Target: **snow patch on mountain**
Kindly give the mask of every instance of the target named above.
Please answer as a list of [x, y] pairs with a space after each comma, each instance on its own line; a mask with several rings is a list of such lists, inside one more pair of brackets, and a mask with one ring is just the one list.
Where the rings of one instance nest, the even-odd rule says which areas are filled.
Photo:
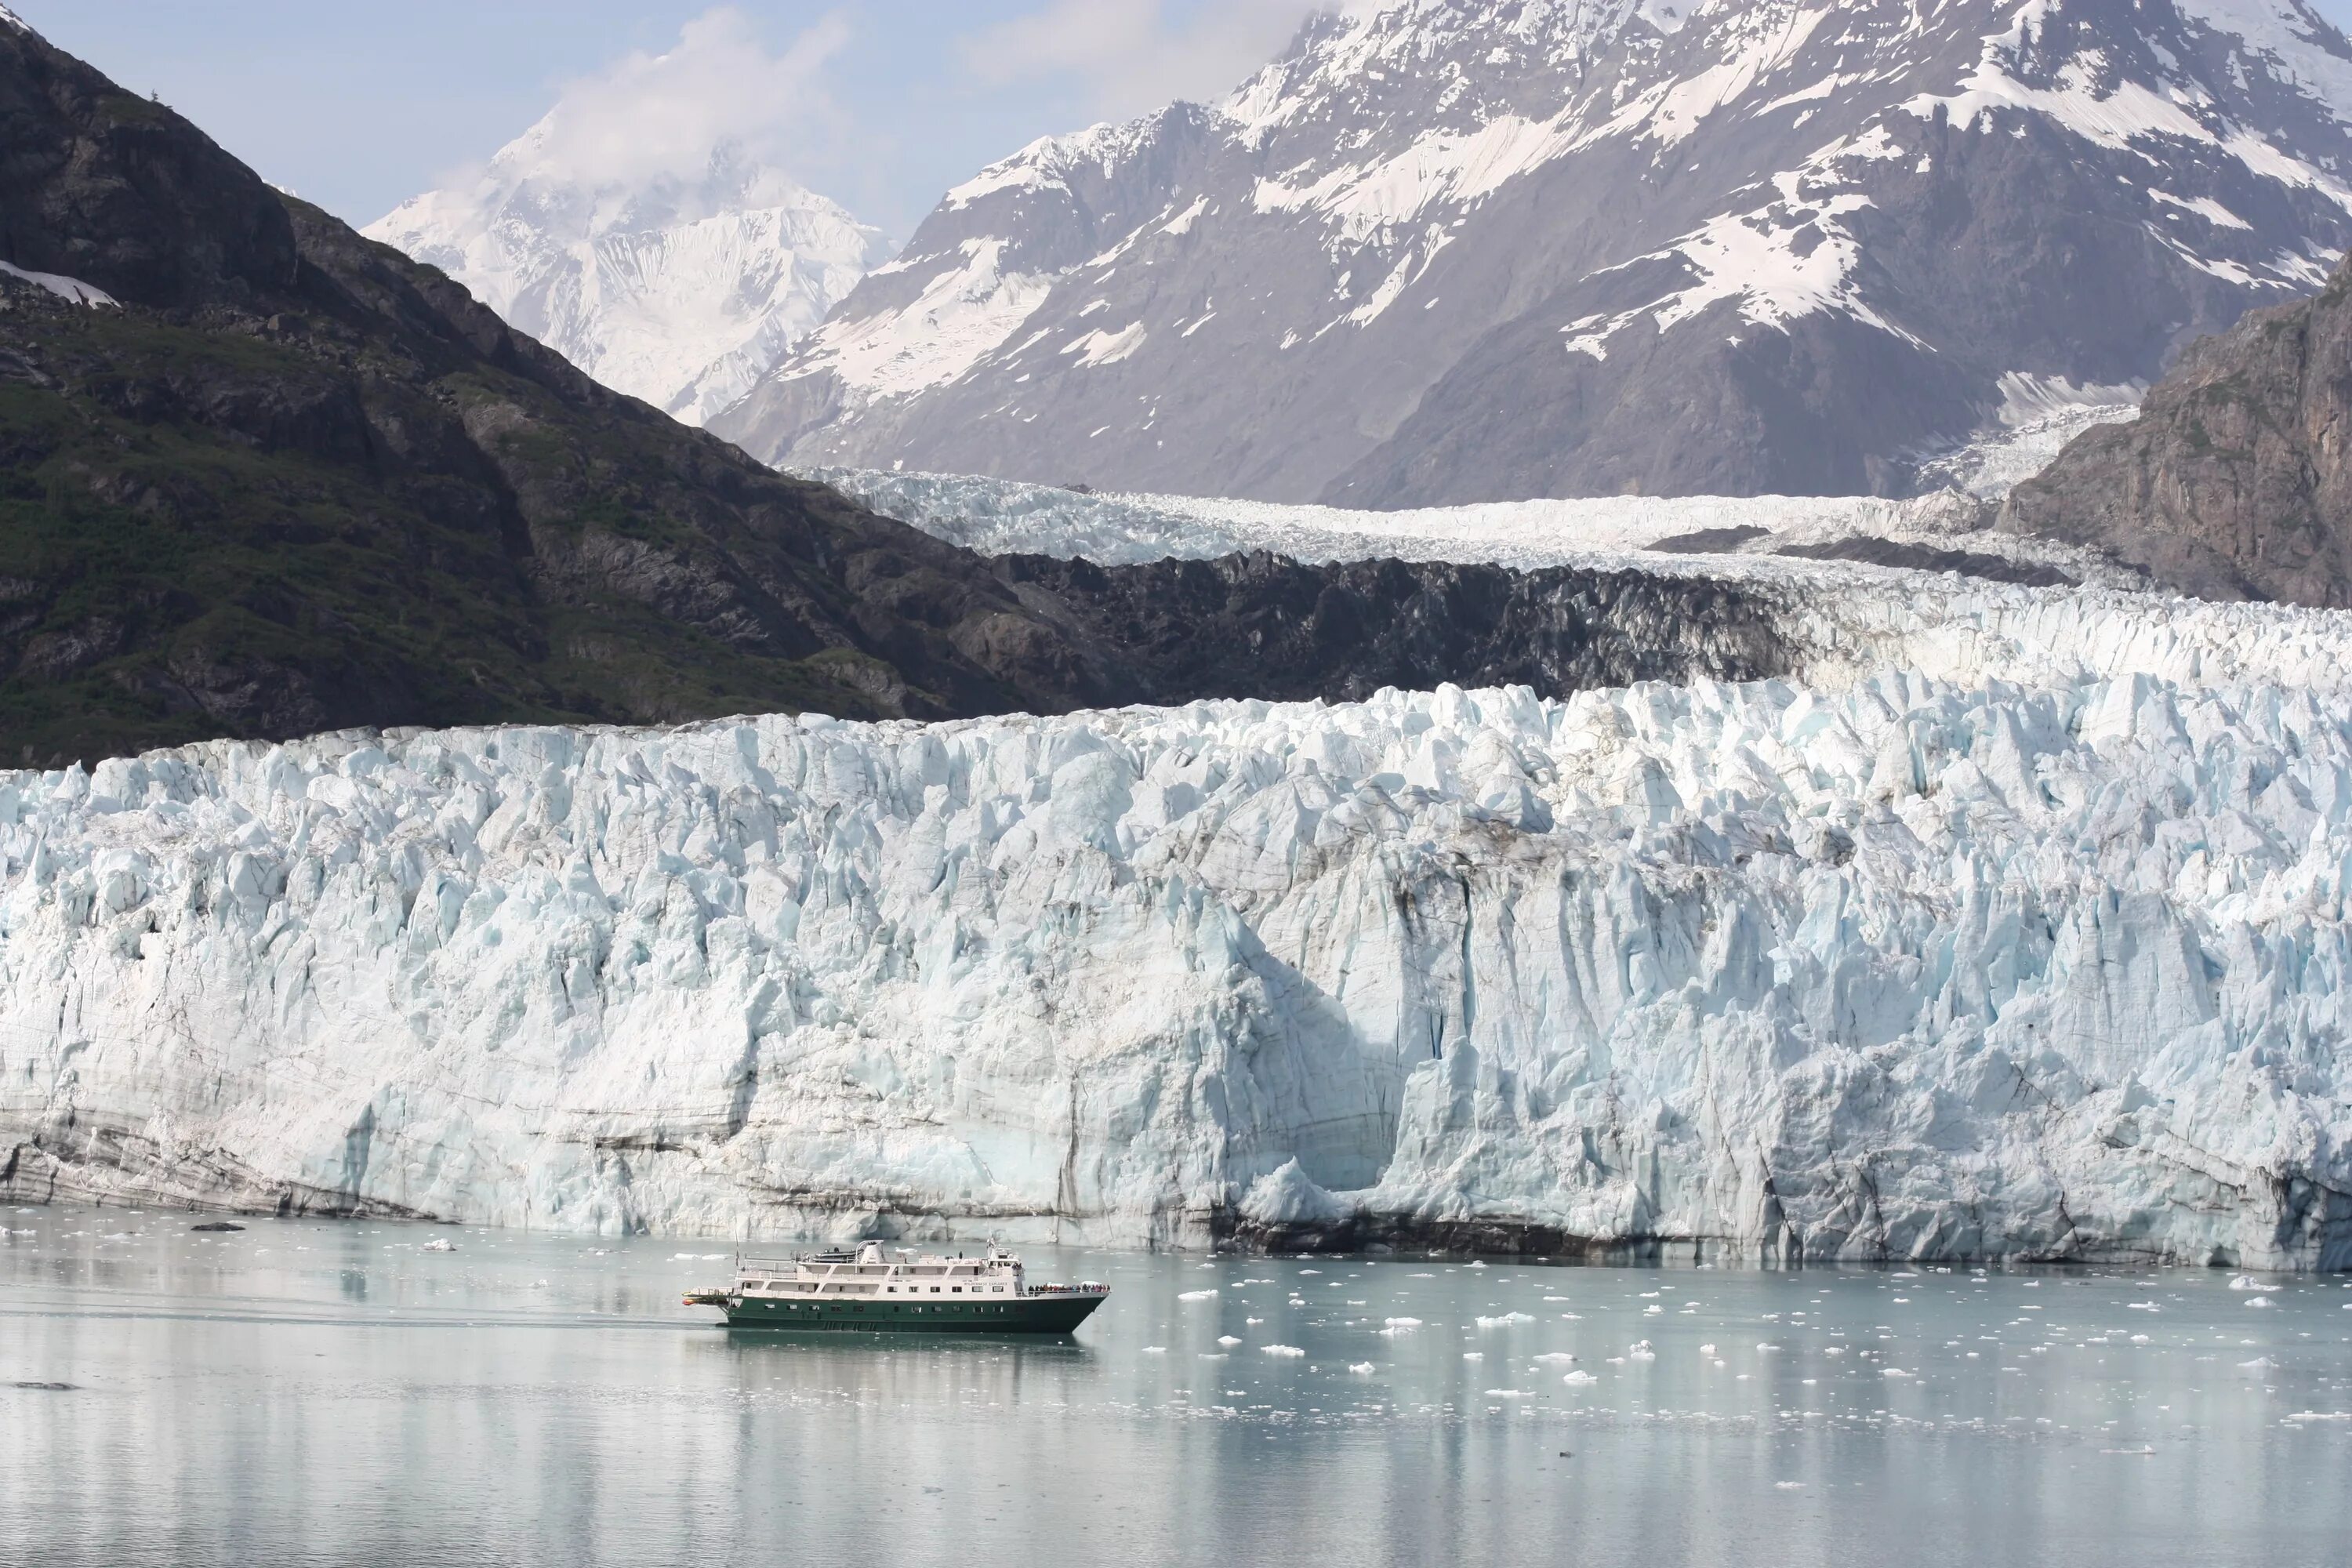
[[659, 174], [628, 184], [599, 184], [552, 163], [543, 152], [556, 130], [552, 115], [495, 156], [481, 174], [462, 186], [415, 197], [364, 232], [452, 275], [517, 328], [541, 340], [605, 384], [645, 400], [689, 423], [701, 424], [739, 400], [894, 247], [880, 233], [776, 171], [723, 145], [695, 177]]
[[834, 373], [860, 396], [901, 397], [955, 380], [1014, 331], [1050, 291], [1051, 279], [1004, 268], [1002, 242], [971, 240], [962, 248], [964, 266], [934, 275], [909, 309], [862, 318], [836, 317], [814, 332], [798, 361], [799, 374]]
[[69, 302], [92, 308], [108, 307], [119, 308], [119, 302], [105, 291], [78, 279], [59, 274], [27, 270], [5, 261], [0, 261], [0, 274], [39, 288]]

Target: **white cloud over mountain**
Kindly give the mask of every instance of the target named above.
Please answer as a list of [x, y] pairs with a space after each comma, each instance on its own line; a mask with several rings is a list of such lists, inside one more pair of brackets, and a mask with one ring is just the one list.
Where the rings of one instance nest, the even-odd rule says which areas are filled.
[[718, 148], [734, 146], [758, 160], [791, 167], [841, 134], [846, 121], [829, 87], [829, 68], [852, 38], [852, 20], [846, 11], [829, 12], [779, 49], [771, 49], [756, 19], [739, 7], [722, 5], [685, 24], [677, 45], [660, 55], [635, 49], [600, 71], [567, 82], [555, 105], [534, 132], [533, 173], [547, 181], [632, 187], [665, 176], [698, 174]]

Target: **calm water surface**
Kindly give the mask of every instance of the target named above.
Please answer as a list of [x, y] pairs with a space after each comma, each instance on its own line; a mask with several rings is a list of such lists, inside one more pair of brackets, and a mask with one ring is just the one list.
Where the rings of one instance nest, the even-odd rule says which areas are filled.
[[194, 1235], [185, 1215], [44, 1207], [0, 1212], [0, 1563], [54, 1564], [1289, 1563], [2105, 1564], [2338, 1564], [2352, 1556], [2352, 1289], [2339, 1278], [2234, 1289], [2222, 1272], [1633, 1269], [1029, 1252], [1033, 1277], [1107, 1279], [1116, 1294], [1075, 1341], [1026, 1343], [731, 1333], [677, 1299], [730, 1275], [724, 1247], [383, 1225], [253, 1221], [239, 1235]]

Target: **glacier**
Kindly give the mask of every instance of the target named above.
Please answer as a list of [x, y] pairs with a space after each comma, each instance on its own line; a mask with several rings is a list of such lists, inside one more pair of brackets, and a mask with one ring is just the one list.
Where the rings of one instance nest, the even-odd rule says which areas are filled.
[[1734, 563], [1769, 590], [1796, 663], [1782, 680], [1592, 690], [1386, 692], [1358, 705], [1231, 703], [924, 726], [772, 717], [656, 731], [522, 729], [331, 735], [279, 745], [218, 742], [58, 772], [0, 773], [0, 1194], [292, 1212], [402, 1214], [589, 1232], [1055, 1239], [1111, 1245], [1446, 1247], [1743, 1258], [2135, 1259], [2278, 1269], [2352, 1267], [2352, 1105], [2344, 982], [2352, 962], [2352, 630], [2340, 616], [1763, 560]]
[[[1696, 553], [1756, 558], [1844, 541], [1880, 540], [2053, 568], [2079, 583], [2125, 588], [2147, 586], [2144, 576], [2096, 552], [1998, 530], [1997, 505], [2016, 484], [2042, 469], [2065, 444], [2095, 425], [2136, 421], [2137, 405], [2089, 404], [2035, 409], [2016, 426], [1920, 461], [1921, 493], [1903, 498], [1817, 496], [1588, 497], [1381, 510], [1226, 498], [1077, 489], [979, 476], [813, 466], [781, 470], [832, 488], [875, 511], [982, 554], [1038, 554], [1113, 566], [1266, 551], [1312, 563], [1381, 559], [1505, 565], [1518, 570], [1622, 564], [1623, 556], [1718, 539]], [[1672, 569], [1654, 557], [1644, 566]]]

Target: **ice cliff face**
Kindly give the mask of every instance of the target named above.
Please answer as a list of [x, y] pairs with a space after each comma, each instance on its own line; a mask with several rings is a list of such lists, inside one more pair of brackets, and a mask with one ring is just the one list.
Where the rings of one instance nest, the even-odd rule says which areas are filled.
[[515, 1225], [736, 1233], [1059, 1234], [1115, 1242], [1432, 1240], [1541, 1250], [1670, 1241], [1786, 1256], [2141, 1258], [2302, 1268], [2352, 1265], [2352, 1058], [2346, 1052], [2352, 797], [2345, 628], [2328, 616], [1769, 563], [1803, 667], [1791, 682], [1638, 686], [1545, 703], [1520, 690], [1393, 695], [1347, 707], [1240, 703], [929, 727], [772, 719], [664, 731], [478, 731], [198, 747], [61, 773], [0, 773], [0, 1191], [437, 1215]]

